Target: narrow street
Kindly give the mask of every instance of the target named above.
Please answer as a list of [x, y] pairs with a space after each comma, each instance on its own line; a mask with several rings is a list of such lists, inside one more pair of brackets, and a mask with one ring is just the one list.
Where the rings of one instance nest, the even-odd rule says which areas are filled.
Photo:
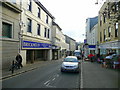
[[101, 65], [95, 62], [91, 63], [92, 62], [85, 61], [80, 64], [81, 65], [81, 69], [79, 74], [77, 73], [69, 73], [71, 72], [62, 73], [60, 72], [60, 68], [62, 61], [60, 60], [56, 60], [58, 61], [48, 62], [43, 65], [41, 64], [39, 68], [29, 72], [24, 73], [20, 75], [9, 78], [5, 80], [3, 80], [3, 88], [71, 88], [77, 89], [82, 88], [118, 88], [118, 72], [115, 70], [102, 68]]
[[55, 61], [51, 63], [51, 62], [46, 63], [43, 67], [43, 65], [40, 65], [39, 69], [37, 69], [33, 71], [25, 73], [3, 81], [3, 88], [79, 88], [79, 84], [80, 80], [79, 82], [80, 78], [79, 80], [80, 75], [79, 77], [80, 74], [74, 73], [61, 73], [60, 68], [62, 62], [60, 59], [59, 61]]

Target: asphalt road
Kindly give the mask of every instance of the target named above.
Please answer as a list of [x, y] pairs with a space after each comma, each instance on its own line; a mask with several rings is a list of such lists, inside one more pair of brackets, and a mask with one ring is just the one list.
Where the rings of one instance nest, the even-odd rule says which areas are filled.
[[39, 68], [32, 71], [28, 72], [12, 77], [5, 80], [3, 80], [3, 88], [68, 88], [72, 89], [71, 88], [80, 90], [80, 88], [113, 88], [115, 90], [116, 88], [120, 88], [120, 72], [116, 71], [117, 70], [102, 68], [101, 65], [95, 62], [92, 63], [90, 62], [85, 61], [80, 64], [80, 73], [61, 73], [60, 68], [62, 61], [60, 60], [56, 60], [58, 61], [47, 62], [44, 64], [40, 64], [40, 66]]
[[48, 63], [50, 62], [47, 62], [46, 64], [42, 65], [39, 65], [41, 66], [37, 69], [30, 72], [27, 72], [17, 76], [4, 80], [2, 84], [3, 88], [80, 88], [80, 73], [61, 73], [60, 68], [62, 61], [60, 60], [53, 62]]

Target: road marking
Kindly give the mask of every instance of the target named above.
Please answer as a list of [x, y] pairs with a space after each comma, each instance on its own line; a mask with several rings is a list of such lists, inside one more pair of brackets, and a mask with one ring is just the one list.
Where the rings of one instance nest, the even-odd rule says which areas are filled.
[[83, 88], [83, 73], [82, 62], [81, 64], [81, 83], [80, 88]]
[[51, 80], [49, 80], [45, 82], [44, 85], [48, 84], [50, 81]]
[[51, 80], [54, 81], [56, 79], [54, 78]]
[[48, 87], [50, 83], [49, 82], [46, 86]]
[[51, 86], [49, 82], [45, 85], [47, 86], [45, 87], [56, 88], [56, 86]]
[[53, 88], [56, 88], [56, 86], [49, 85], [58, 77], [59, 77], [59, 74], [56, 74], [51, 77], [53, 78], [49, 77], [49, 78], [50, 79], [43, 84], [47, 87]]

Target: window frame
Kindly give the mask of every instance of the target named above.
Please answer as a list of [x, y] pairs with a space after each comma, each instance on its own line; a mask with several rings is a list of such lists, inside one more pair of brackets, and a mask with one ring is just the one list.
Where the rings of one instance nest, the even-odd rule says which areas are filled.
[[[27, 32], [32, 33], [32, 19], [28, 18], [27, 19]], [[28, 25], [28, 19], [30, 21], [30, 25]], [[28, 30], [28, 27], [30, 27], [30, 30]]]
[[37, 24], [37, 35], [41, 36], [39, 35], [41, 35], [40, 30], [41, 32], [41, 25], [39, 24]]
[[41, 10], [38, 6], [38, 17], [41, 18]]
[[111, 37], [111, 27], [109, 25], [108, 30], [108, 37]]
[[106, 41], [106, 30], [104, 28], [104, 41]]
[[50, 38], [50, 29], [48, 29], [47, 37]]
[[27, 10], [31, 12], [32, 12], [32, 1], [30, 0], [28, 0], [27, 6]]
[[13, 27], [13, 23], [12, 23], [8, 21], [4, 21], [3, 19], [2, 24], [2, 33], [3, 33], [3, 24], [4, 23], [11, 25], [11, 37], [9, 37], [3, 36], [3, 34], [2, 35], [2, 38], [6, 38], [13, 39], [14, 37], [14, 32]]
[[47, 35], [47, 28], [45, 26], [44, 31], [44, 36], [46, 39]]
[[115, 37], [118, 37], [118, 27], [119, 29], [118, 25], [120, 24], [117, 23], [119, 22], [115, 23]]
[[47, 14], [46, 16], [46, 22], [48, 25], [48, 18], [49, 18]]

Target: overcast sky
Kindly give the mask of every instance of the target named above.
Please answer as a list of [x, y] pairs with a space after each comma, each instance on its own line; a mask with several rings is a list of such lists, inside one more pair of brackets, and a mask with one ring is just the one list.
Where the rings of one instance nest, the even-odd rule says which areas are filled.
[[86, 19], [92, 17], [98, 16], [98, 12], [100, 8], [100, 4], [98, 5], [95, 4], [96, 0], [39, 0], [46, 8], [55, 18], [55, 22], [62, 28], [62, 32], [67, 35], [74, 39], [78, 42], [83, 42], [85, 37], [81, 34], [85, 34]]

